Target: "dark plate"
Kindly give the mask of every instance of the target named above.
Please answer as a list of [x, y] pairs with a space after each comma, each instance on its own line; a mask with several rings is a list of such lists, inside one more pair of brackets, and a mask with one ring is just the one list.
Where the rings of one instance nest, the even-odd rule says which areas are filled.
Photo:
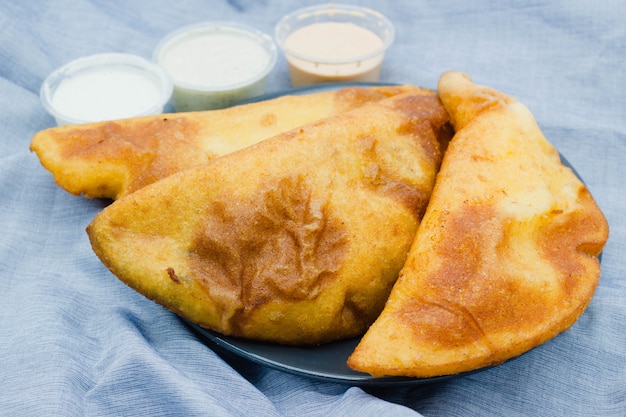
[[387, 377], [375, 378], [370, 375], [352, 370], [346, 364], [348, 357], [356, 347], [360, 339], [356, 338], [309, 347], [288, 346], [271, 343], [261, 342], [226, 336], [200, 327], [195, 324], [183, 319], [200, 337], [210, 347], [215, 348], [218, 353], [225, 351], [258, 364], [282, 371], [323, 381], [366, 387], [400, 386], [409, 385], [430, 384], [447, 380], [451, 378], [481, 371], [478, 370], [462, 374], [429, 378]]
[[[261, 342], [226, 336], [200, 327], [195, 324], [183, 319], [200, 337], [208, 346], [213, 348], [217, 351], [230, 353], [255, 363], [283, 371], [323, 381], [367, 387], [388, 387], [410, 385], [431, 384], [489, 369], [488, 367], [469, 372], [453, 375], [429, 378], [388, 377], [376, 378], [370, 375], [355, 371], [347, 366], [346, 361], [357, 345], [360, 339], [356, 338], [310, 347], [300, 347]], [[305, 94], [338, 89], [342, 87], [355, 86], [395, 85], [386, 83], [331, 83], [299, 88], [265, 95], [254, 99], [249, 102], [271, 99], [285, 95]], [[580, 177], [566, 159], [561, 157], [564, 164], [574, 170], [575, 174]]]

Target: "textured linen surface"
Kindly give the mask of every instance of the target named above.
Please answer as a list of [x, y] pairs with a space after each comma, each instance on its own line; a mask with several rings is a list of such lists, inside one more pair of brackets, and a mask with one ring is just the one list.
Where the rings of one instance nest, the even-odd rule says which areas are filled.
[[[231, 20], [249, 24], [270, 34], [281, 16], [309, 2], [235, 0], [121, 1], [3, 1], [0, 9], [0, 415], [13, 416], [371, 416], [626, 416], [626, 255], [626, 191], [622, 183], [626, 175], [626, 9], [622, 1], [361, 1], [385, 14], [396, 25], [397, 37], [385, 60], [380, 81], [417, 84], [434, 89], [441, 72], [452, 69], [468, 72], [474, 80], [515, 96], [530, 108], [547, 137], [576, 168], [610, 221], [611, 235], [604, 252], [601, 282], [586, 312], [568, 331], [519, 358], [489, 370], [435, 384], [402, 388], [369, 390], [308, 379], [230, 358], [222, 358], [206, 346], [174, 315], [126, 287], [104, 268], [91, 250], [84, 228], [107, 202], [73, 196], [60, 189], [28, 148], [32, 134], [55, 124], [41, 105], [37, 94], [42, 81], [54, 69], [75, 58], [99, 52], [127, 52], [149, 57], [160, 37], [181, 26], [207, 20]], [[281, 57], [267, 84], [268, 93], [290, 88], [285, 60]]]

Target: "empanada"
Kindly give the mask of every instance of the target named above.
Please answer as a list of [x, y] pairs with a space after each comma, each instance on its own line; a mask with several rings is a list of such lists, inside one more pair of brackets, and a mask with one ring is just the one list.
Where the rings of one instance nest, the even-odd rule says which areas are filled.
[[380, 312], [404, 261], [429, 198], [443, 150], [453, 133], [446, 112], [434, 91], [418, 89], [303, 126], [193, 168], [174, 174], [114, 202], [97, 215], [87, 230], [95, 253], [115, 275], [134, 289], [193, 322], [224, 334], [289, 344], [315, 344], [362, 334]]
[[500, 363], [523, 353], [569, 328], [583, 312], [593, 296], [600, 274], [599, 255], [608, 238], [608, 224], [589, 191], [570, 169], [562, 164], [557, 150], [546, 140], [528, 109], [513, 98], [487, 87], [476, 85], [463, 73], [449, 72], [442, 75], [438, 84], [439, 93], [456, 131], [444, 158], [431, 199], [406, 262], [381, 314], [362, 339], [348, 361], [350, 368], [377, 376], [389, 375], [419, 377], [430, 377], [458, 373]]
[[298, 126], [353, 109], [367, 102], [377, 101], [397, 94], [418, 89], [414, 86], [397, 86], [348, 87], [335, 91], [328, 91], [303, 95], [284, 96], [270, 100], [242, 105], [228, 109], [159, 115], [73, 126], [54, 127], [37, 133], [31, 141], [31, 150], [37, 154], [42, 165], [52, 173], [56, 182], [60, 187], [73, 194], [88, 197], [117, 199], [157, 180], [182, 170], [234, 151]]

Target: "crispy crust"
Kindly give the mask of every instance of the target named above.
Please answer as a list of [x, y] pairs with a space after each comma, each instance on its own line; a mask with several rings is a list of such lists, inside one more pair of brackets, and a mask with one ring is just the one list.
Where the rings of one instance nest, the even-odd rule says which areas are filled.
[[436, 94], [429, 90], [415, 90], [298, 128], [257, 144], [168, 177], [114, 202], [99, 214], [87, 229], [95, 253], [110, 270], [132, 288], [199, 325], [230, 335], [291, 344], [314, 344], [362, 334], [378, 315], [401, 268], [430, 195], [441, 159], [441, 143], [448, 142], [451, 132], [448, 117]]
[[445, 156], [431, 199], [406, 263], [382, 313], [366, 334], [347, 362], [351, 368], [377, 376], [392, 375], [427, 377], [458, 373], [500, 363], [523, 353], [569, 328], [585, 309], [592, 297], [600, 275], [598, 256], [608, 238], [608, 223], [585, 186], [568, 167], [561, 165], [558, 153], [543, 136], [529, 111], [514, 99], [489, 88], [475, 85], [465, 74], [451, 72], [442, 75], [438, 87], [441, 98], [457, 130]]
[[416, 89], [417, 87], [406, 85], [362, 88], [351, 87], [338, 90], [298, 96], [286, 96], [259, 103], [254, 103], [221, 110], [159, 115], [74, 126], [56, 127], [38, 132], [31, 141], [31, 150], [37, 154], [42, 165], [52, 173], [57, 184], [70, 193], [87, 197], [117, 199], [169, 175], [245, 147], [285, 131], [313, 121], [351, 110], [364, 104]]

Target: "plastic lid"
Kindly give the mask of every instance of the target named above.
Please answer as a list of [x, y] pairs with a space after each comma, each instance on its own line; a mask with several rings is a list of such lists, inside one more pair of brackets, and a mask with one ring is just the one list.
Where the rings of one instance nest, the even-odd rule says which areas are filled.
[[[276, 24], [274, 36], [278, 45], [286, 55], [307, 61], [313, 61], [325, 64], [334, 64], [349, 63], [362, 60], [366, 60], [383, 54], [393, 42], [395, 38], [395, 29], [393, 25], [384, 15], [370, 8], [348, 5], [330, 3], [302, 8], [286, 15]], [[300, 51], [292, 49], [285, 45], [285, 42], [294, 31], [316, 23], [328, 23], [326, 22], [347, 23], [354, 24], [370, 31], [377, 35], [382, 42], [381, 46], [359, 56], [348, 57], [344, 59], [322, 59], [304, 54]]]
[[120, 53], [105, 53], [84, 57], [70, 62], [51, 73], [42, 84], [40, 91], [40, 98], [43, 106], [54, 117], [59, 125], [86, 123], [163, 113], [164, 106], [170, 98], [173, 90], [173, 85], [167, 73], [157, 65], [136, 55]]
[[[153, 60], [166, 70], [177, 87], [204, 92], [223, 91], [240, 88], [254, 83], [266, 77], [276, 64], [277, 58], [277, 48], [272, 38], [268, 35], [254, 28], [231, 22], [217, 22], [200, 23], [183, 27], [169, 34], [158, 43], [153, 54]], [[251, 55], [244, 53], [226, 44], [221, 45], [214, 42], [197, 43], [194, 50], [188, 48], [186, 52], [182, 50], [203, 37], [207, 40], [216, 35], [222, 36], [221, 40], [227, 40], [224, 35], [237, 35], [247, 42], [251, 40], [263, 49], [267, 55], [263, 57], [258, 70], [254, 70], [254, 66], [249, 62], [255, 58], [253, 50]], [[218, 72], [224, 73], [224, 79], [229, 81], [213, 83], [206, 82], [202, 83], [190, 81], [190, 77], [183, 77], [170, 66], [182, 63], [181, 70], [191, 71], [195, 70], [208, 72], [207, 78]], [[179, 53], [178, 62], [166, 62], [167, 55], [172, 52]], [[235, 76], [229, 72], [238, 72], [247, 66], [247, 75]]]

